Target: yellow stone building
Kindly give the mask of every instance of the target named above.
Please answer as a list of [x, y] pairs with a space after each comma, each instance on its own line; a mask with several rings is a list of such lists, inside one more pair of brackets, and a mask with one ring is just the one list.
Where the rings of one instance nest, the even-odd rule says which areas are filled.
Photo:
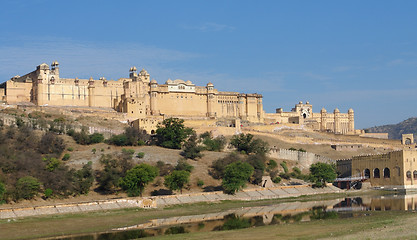
[[220, 118], [239, 119], [257, 123], [290, 123], [303, 124], [315, 130], [327, 131], [339, 134], [356, 134], [354, 127], [354, 114], [351, 108], [346, 115], [337, 109], [332, 113], [328, 113], [323, 108], [320, 113], [312, 113], [312, 104], [299, 102], [291, 112], [284, 112], [278, 108], [276, 113], [264, 113], [262, 99], [263, 95], [218, 91], [211, 82], [204, 86], [197, 86], [190, 81], [168, 79], [164, 84], [160, 84], [155, 80], [151, 80], [150, 76], [147, 71], [143, 69], [138, 73], [136, 67], [130, 68], [129, 77], [116, 80], [108, 80], [103, 77], [98, 79], [61, 78], [59, 72], [59, 63], [55, 61], [49, 66], [44, 63], [36, 67], [36, 70], [22, 76], [16, 76], [0, 85], [0, 93], [3, 101], [9, 104], [25, 103], [40, 106], [71, 106], [97, 108], [110, 108], [125, 114], [128, 120], [138, 127], [150, 132], [156, 128], [156, 124], [166, 117], [178, 117], [188, 119], [216, 119]]
[[353, 157], [351, 161], [352, 176], [355, 177], [363, 176], [367, 178], [371, 185], [375, 187], [381, 187], [403, 189], [417, 189], [417, 150], [411, 149], [409, 150], [405, 150], [395, 151], [384, 154], [357, 156]]

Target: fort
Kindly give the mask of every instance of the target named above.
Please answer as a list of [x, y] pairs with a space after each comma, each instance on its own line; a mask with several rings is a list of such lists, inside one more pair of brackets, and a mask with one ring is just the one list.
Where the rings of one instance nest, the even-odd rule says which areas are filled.
[[158, 123], [165, 118], [174, 117], [189, 119], [239, 119], [253, 123], [267, 124], [286, 123], [302, 124], [314, 130], [332, 132], [339, 134], [360, 135], [361, 131], [354, 128], [354, 112], [351, 108], [347, 113], [342, 113], [336, 108], [332, 113], [328, 113], [324, 108], [318, 113], [312, 113], [313, 106], [307, 101], [304, 105], [301, 101], [289, 112], [284, 112], [281, 107], [274, 113], [265, 113], [263, 108], [262, 95], [257, 93], [247, 94], [243, 93], [218, 91], [211, 82], [204, 86], [197, 86], [190, 81], [168, 79], [164, 84], [160, 84], [155, 80], [150, 78], [150, 74], [143, 68], [138, 74], [136, 66], [129, 69], [129, 77], [116, 80], [108, 80], [104, 77], [97, 79], [61, 78], [59, 71], [59, 63], [55, 60], [50, 66], [44, 63], [40, 64], [35, 70], [22, 76], [18, 75], [0, 85], [0, 94], [2, 101], [8, 104], [31, 104], [39, 106], [68, 106], [98, 108], [109, 108], [126, 115], [127, 120], [133, 123], [135, 127], [141, 128], [152, 134]]

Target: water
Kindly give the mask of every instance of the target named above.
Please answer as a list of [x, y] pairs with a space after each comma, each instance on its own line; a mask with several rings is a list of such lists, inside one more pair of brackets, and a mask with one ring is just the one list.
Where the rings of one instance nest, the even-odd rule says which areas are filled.
[[64, 236], [53, 239], [80, 240], [132, 239], [145, 238], [151, 236], [156, 236], [172, 234], [180, 234], [192, 232], [198, 232], [221, 231], [268, 225], [285, 224], [289, 224], [302, 221], [313, 221], [319, 219], [342, 218], [362, 216], [359, 212], [366, 211], [413, 210], [417, 210], [417, 194], [412, 195], [367, 196], [352, 198], [348, 198], [320, 201], [279, 203], [275, 205], [234, 209], [216, 213], [155, 219], [142, 224], [134, 225], [110, 230], [106, 232], [74, 236]]

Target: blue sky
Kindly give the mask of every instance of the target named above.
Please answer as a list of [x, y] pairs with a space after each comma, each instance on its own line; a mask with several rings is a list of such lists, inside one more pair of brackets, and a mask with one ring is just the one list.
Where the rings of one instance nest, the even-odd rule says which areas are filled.
[[54, 60], [59, 60], [61, 77], [98, 78], [116, 79], [128, 76], [129, 67], [145, 68], [160, 83], [164, 83], [168, 78], [190, 80], [198, 85], [204, 85], [211, 80], [218, 90], [264, 94], [264, 107], [267, 112], [275, 112], [275, 108], [282, 107], [288, 112], [299, 101], [308, 101], [313, 104], [313, 110], [318, 113], [323, 106], [330, 112], [337, 107], [344, 113], [351, 107], [355, 110], [356, 128], [363, 128], [399, 122], [407, 118], [417, 116], [417, 1], [196, 1], [68, 1], [18, 0], [8, 1], [0, 0], [0, 83], [15, 75], [22, 75], [33, 70], [42, 62], [50, 63]]

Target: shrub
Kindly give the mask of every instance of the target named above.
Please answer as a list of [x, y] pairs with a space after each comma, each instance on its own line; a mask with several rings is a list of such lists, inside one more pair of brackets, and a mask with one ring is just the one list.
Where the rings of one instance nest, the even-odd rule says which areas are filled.
[[66, 153], [66, 155], [65, 153], [62, 159], [64, 161], [66, 161], [70, 159], [70, 154]]
[[182, 170], [192, 173], [190, 172], [192, 171], [194, 167], [192, 165], [188, 164], [186, 160], [184, 159], [180, 159], [177, 163], [176, 167], [175, 165], [175, 170], [179, 171], [183, 171]]
[[91, 144], [100, 143], [104, 141], [104, 138], [103, 134], [98, 133], [94, 133], [90, 135], [89, 138], [89, 144]]
[[120, 186], [127, 192], [129, 196], [137, 196], [141, 195], [146, 185], [150, 182], [154, 180], [157, 175], [158, 177], [158, 170], [156, 167], [148, 165], [149, 164], [141, 164], [127, 171], [126, 176], [120, 180]]
[[310, 177], [311, 179], [314, 183], [313, 187], [324, 187], [326, 183], [327, 182], [331, 183], [330, 182], [334, 181], [337, 176], [334, 166], [326, 163], [317, 162], [319, 163], [315, 163], [310, 166]]
[[200, 139], [202, 139], [202, 143], [205, 145], [205, 149], [209, 151], [215, 151], [219, 152], [222, 151], [222, 150], [226, 144], [226, 138], [223, 136], [219, 136], [213, 139], [211, 134], [210, 132], [206, 132], [200, 135]]
[[26, 176], [26, 177], [19, 178], [16, 184], [15, 193], [15, 200], [24, 199], [32, 199], [39, 192], [41, 183], [35, 178], [30, 176]]
[[189, 183], [190, 172], [183, 170], [176, 170], [171, 173], [171, 174], [166, 176], [165, 178], [164, 185], [169, 189], [173, 191], [178, 190], [182, 193], [182, 189], [183, 189], [185, 185]]
[[237, 135], [233, 136], [230, 142], [230, 144], [236, 148], [238, 152], [240, 152], [244, 151], [245, 154], [249, 154], [253, 153], [260, 154], [266, 154], [269, 150], [268, 143], [259, 139], [254, 139], [254, 136], [251, 134], [242, 134], [244, 133]]
[[90, 161], [86, 164], [84, 164], [82, 168], [74, 172], [74, 189], [77, 194], [87, 194], [93, 184], [94, 180], [94, 176], [92, 168], [92, 162]]
[[282, 179], [280, 179], [282, 178], [278, 176], [272, 179], [274, 180], [271, 180], [275, 183], [280, 183]]
[[61, 162], [59, 159], [52, 157], [53, 158], [48, 158], [44, 157], [43, 160], [45, 163], [46, 161], [46, 167], [45, 167], [48, 171], [52, 172], [53, 171], [60, 166]]
[[47, 198], [51, 197], [53, 193], [53, 190], [49, 188], [47, 188], [44, 192], [44, 197]]
[[71, 152], [74, 150], [72, 147], [68, 147], [67, 150]]
[[200, 187], [204, 186], [204, 181], [200, 179], [198, 179], [197, 182], [197, 186]]
[[156, 132], [157, 145], [167, 148], [176, 149], [181, 149], [181, 147], [186, 138], [192, 133], [192, 129], [184, 127], [184, 120], [176, 118], [169, 118], [164, 120], [163, 120], [162, 124], [158, 124]]
[[271, 159], [270, 161], [269, 159], [268, 166], [268, 170], [270, 171], [276, 168], [278, 165], [276, 161]]
[[96, 148], [94, 148], [90, 151], [94, 154], [96, 153]]
[[159, 172], [160, 176], [164, 176], [170, 174], [174, 169], [174, 168], [171, 164], [167, 164], [162, 161], [158, 161], [157, 163], [157, 167], [159, 170]]
[[145, 154], [144, 152], [138, 152], [137, 157], [140, 158], [144, 158]]
[[0, 182], [0, 202], [4, 200], [4, 198], [3, 198], [6, 192], [6, 187], [4, 183], [2, 182]]
[[297, 151], [297, 149], [293, 147], [292, 147], [287, 150], [296, 151]]
[[183, 150], [180, 154], [186, 158], [188, 159], [192, 159], [201, 158], [202, 156], [201, 152], [202, 148], [203, 147], [197, 146], [197, 137], [195, 133], [193, 133], [184, 145], [184, 149]]
[[222, 186], [226, 192], [230, 194], [234, 194], [237, 191], [245, 186], [245, 184], [249, 179], [252, 175], [254, 171], [253, 167], [247, 163], [238, 161], [240, 162], [235, 162], [230, 164], [226, 166], [224, 173], [222, 184]]
[[288, 169], [287, 165], [285, 161], [284, 161], [280, 163], [280, 166], [283, 168], [284, 172], [284, 173], [288, 173]]
[[209, 171], [209, 173], [213, 178], [218, 179], [223, 178], [224, 170], [226, 166], [232, 163], [242, 160], [240, 155], [239, 157], [239, 155], [235, 153], [232, 153], [227, 156], [223, 158], [218, 159], [213, 162]]

